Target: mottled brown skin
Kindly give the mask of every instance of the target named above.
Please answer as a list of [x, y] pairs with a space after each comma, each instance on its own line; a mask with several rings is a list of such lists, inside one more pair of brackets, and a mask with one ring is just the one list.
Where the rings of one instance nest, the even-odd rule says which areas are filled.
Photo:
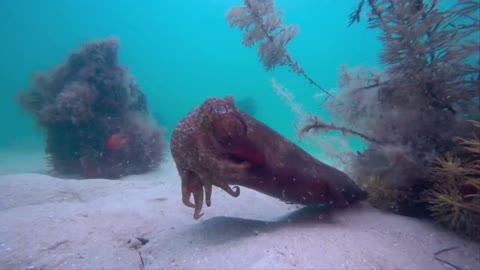
[[[186, 206], [194, 208], [194, 219], [200, 218], [204, 197], [207, 206], [211, 206], [211, 194], [213, 185], [219, 187], [235, 197], [240, 196], [240, 190], [238, 186], [244, 186], [287, 202], [305, 205], [318, 204], [332, 204], [338, 207], [345, 207], [366, 198], [366, 192], [358, 187], [356, 183], [344, 173], [321, 162], [269, 127], [236, 108], [232, 96], [224, 99], [218, 98], [209, 98], [178, 123], [172, 135], [171, 144], [171, 152], [182, 181], [182, 201]], [[195, 202], [189, 201], [192, 194]], [[235, 185], [232, 189], [229, 185]]]

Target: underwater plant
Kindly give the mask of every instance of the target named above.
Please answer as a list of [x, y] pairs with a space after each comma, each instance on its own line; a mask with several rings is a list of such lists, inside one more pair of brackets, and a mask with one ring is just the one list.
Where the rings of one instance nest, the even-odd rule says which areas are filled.
[[349, 26], [361, 19], [362, 10], [369, 8], [368, 18], [369, 28], [379, 30], [379, 40], [384, 44], [378, 58], [382, 68], [373, 69], [362, 66], [351, 68], [344, 65], [340, 68], [338, 94], [321, 105], [330, 112], [332, 124], [323, 121], [321, 116], [302, 117], [298, 129], [300, 134], [336, 130], [345, 135], [353, 135], [363, 140], [364, 148], [358, 151], [351, 151], [347, 157], [342, 157], [346, 171], [369, 191], [369, 202], [375, 207], [403, 215], [427, 215], [454, 230], [471, 236], [478, 235], [478, 196], [480, 183], [478, 154], [480, 147], [477, 124], [480, 120], [480, 1], [456, 0], [441, 8], [439, 1], [383, 0], [362, 0], [350, 17]]
[[423, 210], [411, 207], [421, 202], [421, 196], [411, 188], [399, 187], [391, 185], [391, 182], [386, 179], [379, 176], [372, 176], [366, 183], [366, 190], [368, 194], [368, 200], [369, 204], [377, 208], [394, 213], [399, 214], [413, 216], [419, 216], [426, 213], [424, 212], [418, 212]]
[[267, 71], [273, 69], [277, 66], [287, 65], [293, 71], [303, 76], [308, 82], [312, 84], [323, 92], [330, 96], [333, 96], [310, 77], [288, 51], [286, 45], [299, 33], [299, 27], [294, 25], [287, 26], [283, 24], [283, 20], [281, 17], [283, 10], [275, 11], [275, 5], [273, 0], [244, 0], [244, 6], [238, 7], [232, 7], [228, 12], [226, 16], [231, 28], [237, 27], [244, 32], [242, 44], [248, 47], [252, 47], [258, 43], [259, 45], [257, 53]]
[[[455, 231], [462, 233], [473, 239], [480, 241], [480, 145], [480, 140], [477, 135], [473, 135], [472, 139], [459, 138], [459, 143], [467, 153], [472, 155], [461, 155], [465, 158], [460, 158], [449, 155], [437, 158], [431, 172], [432, 189], [426, 191], [423, 198], [428, 204], [429, 209], [432, 211], [432, 217], [440, 223]], [[480, 122], [472, 122], [476, 127], [480, 129]]]
[[36, 118], [38, 126], [46, 131], [46, 152], [49, 164], [55, 174], [68, 175], [78, 175], [82, 177], [93, 177], [116, 178], [127, 175], [143, 173], [157, 167], [163, 159], [166, 151], [163, 129], [156, 126], [151, 122], [146, 97], [125, 66], [118, 64], [119, 39], [113, 37], [84, 43], [77, 52], [72, 53], [64, 63], [48, 72], [41, 72], [34, 74], [30, 90], [18, 92], [17, 99], [22, 107]]
[[[341, 94], [325, 103], [333, 114], [336, 122], [341, 123], [375, 139], [379, 143], [365, 141], [366, 146], [364, 150], [354, 155], [350, 168], [357, 179], [366, 181], [373, 176], [381, 175], [394, 186], [404, 187], [419, 186], [429, 187], [429, 170], [435, 161], [435, 157], [456, 151], [460, 146], [453, 139], [473, 132], [473, 128], [467, 120], [480, 120], [479, 92], [480, 82], [480, 65], [474, 58], [479, 56], [480, 45], [478, 37], [480, 32], [479, 1], [458, 1], [446, 9], [439, 9], [437, 1], [378, 0], [362, 2], [359, 9], [367, 2], [371, 10], [369, 27], [381, 30], [379, 38], [385, 45], [380, 55], [381, 63], [385, 65], [385, 69], [380, 71], [367, 69], [360, 67], [352, 70], [342, 67], [339, 87]], [[358, 10], [350, 15], [357, 14], [361, 14]]]
[[[392, 211], [401, 214], [428, 213], [439, 222], [458, 232], [462, 232], [475, 239], [478, 234], [479, 214], [478, 190], [480, 175], [473, 170], [478, 169], [478, 135], [474, 135], [474, 140], [463, 139], [458, 143], [458, 137], [466, 138], [469, 134], [478, 132], [470, 120], [480, 121], [479, 91], [480, 87], [480, 67], [478, 59], [480, 50], [480, 1], [457, 1], [445, 9], [440, 9], [437, 1], [378, 0], [374, 1], [361, 1], [358, 9], [352, 13], [350, 23], [360, 20], [359, 15], [366, 2], [370, 8], [369, 27], [379, 29], [384, 48], [380, 55], [381, 63], [385, 65], [385, 70], [379, 71], [366, 70], [363, 66], [353, 70], [342, 67], [339, 87], [343, 94], [326, 103], [340, 122], [376, 139], [380, 144], [367, 141], [364, 151], [353, 154], [350, 170], [357, 180], [365, 182], [374, 206], [386, 210], [395, 199], [382, 196], [387, 191], [392, 194], [399, 189], [413, 191], [406, 194], [406, 200], [411, 205], [402, 211]], [[381, 179], [372, 182], [368, 180], [379, 175]]]

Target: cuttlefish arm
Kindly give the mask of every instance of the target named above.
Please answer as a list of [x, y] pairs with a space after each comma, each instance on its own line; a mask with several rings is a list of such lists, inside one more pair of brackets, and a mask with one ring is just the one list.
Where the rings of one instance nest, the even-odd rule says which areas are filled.
[[[238, 142], [227, 147], [219, 145], [214, 140], [207, 136], [199, 136], [196, 144], [199, 151], [198, 156], [201, 161], [202, 167], [197, 166], [194, 171], [188, 171], [188, 173], [181, 173], [182, 183], [182, 202], [187, 206], [195, 209], [194, 215], [194, 219], [198, 219], [202, 216], [201, 211], [203, 207], [203, 200], [205, 197], [205, 203], [209, 208], [211, 205], [212, 186], [217, 186], [233, 197], [238, 197], [240, 194], [240, 186], [230, 186], [228, 176], [237, 175], [246, 176], [252, 168], [260, 167], [265, 164], [265, 158], [264, 154], [254, 147], [247, 141]], [[193, 194], [193, 204], [190, 200]]]
[[[205, 203], [209, 208], [211, 205], [212, 186], [214, 185], [226, 191], [230, 195], [237, 198], [240, 194], [240, 188], [237, 186], [231, 187], [226, 183], [206, 170], [202, 170], [202, 172], [195, 172], [188, 170], [181, 170], [180, 177], [181, 177], [182, 197], [182, 203], [187, 206], [195, 209], [193, 217], [198, 220], [203, 215], [201, 212], [205, 198]], [[193, 203], [190, 201], [193, 195]]]

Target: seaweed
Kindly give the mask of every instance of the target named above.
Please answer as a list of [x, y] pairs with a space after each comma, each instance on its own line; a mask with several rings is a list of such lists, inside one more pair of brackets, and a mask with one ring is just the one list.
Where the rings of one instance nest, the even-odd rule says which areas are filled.
[[[362, 150], [354, 151], [345, 146], [347, 150], [339, 156], [340, 149], [336, 148], [331, 155], [343, 162], [344, 170], [369, 191], [369, 202], [375, 207], [403, 215], [429, 217], [455, 231], [465, 234], [478, 241], [479, 178], [480, 162], [478, 158], [480, 147], [478, 128], [480, 117], [480, 1], [457, 0], [442, 8], [438, 1], [384, 0], [361, 0], [357, 8], [349, 15], [349, 27], [361, 20], [362, 12], [368, 8], [368, 28], [379, 31], [378, 38], [384, 46], [379, 54], [380, 69], [361, 66], [350, 68], [346, 65], [340, 67], [337, 95], [322, 103], [322, 108], [328, 111], [331, 123], [324, 121], [320, 115], [306, 115], [300, 105], [292, 103], [293, 97], [274, 81], [273, 88], [287, 98], [297, 116], [299, 135], [317, 134], [321, 131], [337, 131], [346, 136], [355, 136], [363, 142]], [[319, 139], [319, 144], [326, 149], [332, 144]]]
[[275, 11], [275, 5], [273, 0], [244, 0], [244, 6], [230, 8], [226, 16], [231, 28], [237, 27], [244, 32], [242, 43], [249, 48], [259, 43], [258, 54], [262, 63], [267, 71], [273, 69], [277, 66], [288, 65], [292, 71], [303, 76], [308, 82], [316, 87], [329, 96], [333, 96], [330, 93], [310, 77], [288, 51], [286, 47], [289, 43], [299, 32], [299, 27], [295, 25], [284, 25], [281, 16], [284, 12], [281, 10]]
[[380, 61], [384, 66], [384, 70], [369, 70], [362, 67], [349, 70], [345, 66], [341, 68], [340, 95], [324, 104], [337, 116], [335, 120], [381, 142], [381, 145], [365, 139], [365, 149], [354, 154], [348, 167], [355, 178], [367, 186], [374, 206], [391, 211], [390, 205], [400, 204], [394, 195], [389, 199], [384, 194], [394, 194], [400, 190], [414, 191], [405, 193], [403, 200], [411, 203], [403, 212], [394, 207], [392, 212], [403, 214], [414, 212], [424, 213], [455, 231], [464, 233], [474, 239], [478, 240], [479, 209], [478, 192], [479, 144], [476, 126], [480, 118], [479, 90], [480, 86], [480, 64], [476, 60], [480, 54], [480, 2], [459, 0], [442, 10], [437, 1], [378, 0], [374, 1], [361, 1], [359, 7], [350, 16], [350, 25], [359, 19], [360, 10], [366, 6], [370, 7], [369, 28], [379, 29], [384, 48], [380, 54]]
[[[473, 135], [473, 139], [458, 138], [459, 143], [469, 155], [462, 155], [463, 159], [450, 154], [437, 158], [431, 170], [431, 174], [432, 188], [428, 190], [423, 194], [424, 198], [432, 212], [432, 217], [440, 223], [455, 231], [462, 233], [471, 238], [480, 241], [480, 206], [480, 152], [478, 152], [478, 145], [480, 145], [480, 141], [476, 135]], [[480, 128], [480, 122], [472, 122], [476, 127]]]
[[369, 70], [360, 67], [349, 71], [345, 66], [341, 68], [340, 95], [325, 104], [335, 116], [334, 120], [382, 143], [381, 145], [366, 141], [366, 149], [355, 155], [351, 170], [358, 179], [368, 179], [373, 175], [389, 173], [385, 178], [398, 184], [410, 185], [429, 179], [428, 170], [433, 164], [435, 157], [454, 151], [460, 147], [453, 138], [473, 132], [467, 120], [478, 120], [480, 116], [478, 93], [480, 82], [477, 76], [480, 72], [479, 64], [471, 59], [478, 56], [479, 42], [475, 37], [479, 34], [478, 1], [460, 1], [445, 10], [439, 9], [436, 1], [419, 5], [413, 1], [400, 0], [396, 1], [380, 0], [367, 2], [371, 8], [370, 27], [382, 30], [379, 39], [384, 43], [384, 49], [380, 55], [380, 60], [385, 66], [385, 70]]
[[412, 191], [404, 189], [397, 187], [389, 186], [392, 184], [388, 181], [378, 176], [372, 176], [368, 181], [366, 185], [367, 187], [368, 198], [367, 201], [372, 205], [380, 209], [388, 211], [395, 213], [405, 213], [403, 205], [407, 204], [411, 201], [411, 197], [414, 195]]
[[[478, 36], [480, 32], [480, 1], [458, 1], [444, 11], [439, 8], [437, 1], [383, 1], [369, 1], [373, 16], [370, 20], [370, 27], [380, 29], [385, 48], [380, 57], [387, 70], [383, 72], [363, 73], [360, 87], [351, 85], [351, 81], [345, 80], [347, 100], [336, 104], [330, 103], [335, 110], [343, 113], [345, 121], [389, 144], [404, 148], [408, 158], [397, 159], [396, 164], [401, 170], [383, 166], [378, 166], [378, 162], [391, 158], [391, 154], [380, 147], [367, 143], [366, 149], [355, 157], [352, 167], [357, 177], [361, 179], [372, 173], [382, 172], [385, 176], [383, 185], [400, 184], [407, 187], [423, 184], [424, 188], [410, 195], [409, 200], [418, 202], [418, 194], [433, 219], [451, 229], [478, 241], [480, 217], [480, 162], [478, 158], [480, 146], [477, 133], [480, 106], [478, 97], [480, 67], [475, 58], [479, 56], [480, 46]], [[365, 102], [354, 102], [366, 96], [366, 92], [373, 107], [368, 107]], [[346, 74], [344, 78], [352, 78], [352, 73]], [[412, 209], [419, 207], [421, 203], [412, 205]], [[378, 191], [372, 189], [374, 197]], [[362, 117], [370, 118], [362, 122]], [[350, 108], [344, 106], [346, 101]], [[391, 202], [385, 201], [386, 206]]]
[[118, 178], [126, 175], [143, 173], [155, 168], [163, 161], [166, 151], [163, 128], [158, 127], [150, 121], [151, 116], [147, 104], [147, 98], [132, 75], [128, 73], [127, 68], [118, 63], [119, 40], [113, 37], [84, 43], [78, 51], [71, 54], [62, 65], [57, 66], [50, 71], [35, 73], [29, 90], [18, 92], [17, 100], [23, 108], [36, 118], [38, 126], [46, 132], [46, 144], [45, 149], [48, 163], [55, 175], [72, 175], [91, 178]]

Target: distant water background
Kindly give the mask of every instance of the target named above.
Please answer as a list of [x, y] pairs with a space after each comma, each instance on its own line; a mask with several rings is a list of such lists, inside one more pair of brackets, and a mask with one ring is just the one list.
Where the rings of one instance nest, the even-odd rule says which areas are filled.
[[[230, 28], [225, 16], [230, 7], [244, 5], [242, 0], [44, 0], [1, 0], [0, 5], [0, 84], [1, 114], [0, 153], [24, 152], [42, 149], [44, 145], [42, 131], [35, 128], [35, 121], [14, 101], [17, 91], [28, 89], [33, 72], [46, 70], [63, 62], [70, 53], [77, 50], [82, 43], [96, 39], [117, 36], [120, 40], [120, 62], [128, 67], [147, 96], [150, 108], [159, 122], [167, 128], [169, 137], [176, 123], [192, 109], [209, 97], [233, 95], [238, 100], [249, 96], [255, 98], [257, 109], [255, 117], [289, 138], [294, 139], [295, 129], [293, 125], [296, 116], [272, 88], [270, 80], [274, 77], [294, 94], [298, 102], [302, 103], [307, 111], [319, 114], [320, 106], [311, 97], [319, 91], [300, 76], [288, 71], [287, 67], [279, 67], [273, 72], [266, 72], [260, 62], [255, 49], [242, 46], [242, 33], [237, 29]], [[352, 67], [362, 64], [366, 66], [378, 66], [377, 57], [381, 45], [376, 38], [376, 31], [366, 29], [366, 22], [348, 27], [348, 15], [357, 6], [358, 0], [276, 0], [276, 7], [284, 10], [284, 24], [297, 24], [301, 31], [288, 46], [290, 52], [310, 76], [327, 89], [334, 89], [338, 81], [338, 72], [342, 63]], [[313, 153], [321, 155], [322, 149], [308, 149]]]

